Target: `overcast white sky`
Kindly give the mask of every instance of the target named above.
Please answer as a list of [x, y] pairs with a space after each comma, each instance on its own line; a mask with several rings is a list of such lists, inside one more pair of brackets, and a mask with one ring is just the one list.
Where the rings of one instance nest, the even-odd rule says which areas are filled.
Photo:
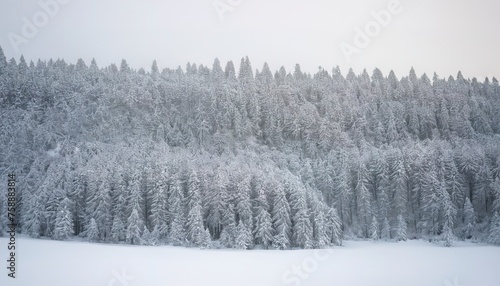
[[[100, 67], [126, 59], [132, 68], [145, 67], [148, 71], [153, 59], [157, 60], [160, 68], [183, 66], [188, 62], [211, 66], [216, 56], [224, 64], [231, 59], [238, 65], [241, 58], [248, 55], [254, 69], [260, 69], [266, 60], [274, 71], [282, 65], [290, 72], [298, 62], [304, 71], [314, 73], [320, 65], [329, 71], [338, 64], [345, 75], [350, 66], [359, 74], [365, 67], [370, 74], [378, 66], [386, 76], [392, 68], [399, 77], [407, 75], [411, 66], [415, 67], [417, 74], [437, 72], [440, 77], [455, 76], [460, 69], [466, 78], [500, 77], [500, 0], [400, 0], [402, 12], [392, 15], [391, 21], [370, 39], [370, 43], [348, 62], [340, 47], [341, 43], [354, 45], [355, 27], [363, 29], [374, 18], [371, 13], [387, 8], [391, 0], [336, 1], [326, 0], [219, 0], [226, 5], [236, 4], [232, 11], [224, 12], [222, 21], [213, 5], [214, 0], [163, 1], [159, 0], [70, 0], [49, 18], [45, 26], [39, 28], [34, 37], [19, 45], [17, 52], [8, 36], [11, 32], [23, 38], [24, 17], [33, 23], [33, 16], [38, 15], [38, 24], [44, 20], [39, 0], [0, 0], [0, 44], [8, 58], [24, 55], [28, 60], [61, 58], [74, 63], [80, 57], [88, 63], [95, 57]], [[40, 0], [46, 2], [58, 0]]]

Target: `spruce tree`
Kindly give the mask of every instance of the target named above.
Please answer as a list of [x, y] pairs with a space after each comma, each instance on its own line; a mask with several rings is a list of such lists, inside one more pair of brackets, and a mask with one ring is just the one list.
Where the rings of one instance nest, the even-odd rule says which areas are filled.
[[144, 227], [144, 228], [141, 239], [141, 245], [145, 245], [147, 246], [152, 245], [151, 240], [152, 240], [152, 236], [151, 233], [147, 227]]
[[186, 236], [188, 241], [197, 246], [200, 246], [203, 242], [204, 231], [203, 222], [201, 201], [200, 194], [200, 184], [196, 173], [192, 172], [189, 176], [188, 183], [188, 189], [187, 204], [188, 212], [186, 220]]
[[274, 202], [272, 213], [273, 228], [275, 232], [274, 235], [272, 244], [275, 249], [286, 249], [290, 247], [290, 234], [291, 230], [290, 209], [286, 196], [281, 184], [278, 184], [274, 191], [274, 196], [273, 200]]
[[236, 233], [235, 246], [240, 249], [247, 249], [251, 244], [252, 236], [250, 231], [242, 221], [240, 221], [236, 229]]
[[67, 197], [60, 203], [57, 213], [54, 231], [53, 237], [58, 240], [66, 240], [72, 236], [74, 231], [73, 227], [73, 220], [71, 216], [70, 208], [71, 202]]
[[140, 244], [141, 242], [142, 231], [143, 225], [139, 217], [139, 215], [137, 209], [133, 209], [133, 210], [127, 221], [126, 238], [127, 243], [131, 244], [136, 245]]
[[335, 208], [330, 208], [327, 213], [326, 220], [327, 232], [331, 243], [335, 245], [341, 246], [342, 244], [342, 231], [341, 227], [342, 225], [339, 217]]
[[150, 238], [150, 245], [155, 246], [159, 245], [160, 243], [160, 231], [158, 226], [156, 225], [151, 233]]
[[327, 222], [324, 210], [322, 208], [315, 211], [314, 220], [313, 218], [314, 237], [315, 247], [319, 248], [323, 248], [327, 246], [331, 243], [328, 235]]
[[370, 239], [373, 240], [378, 240], [379, 238], [379, 227], [378, 222], [375, 216], [372, 219], [372, 221], [370, 227]]
[[115, 216], [113, 219], [113, 221], [111, 231], [111, 240], [113, 243], [117, 243], [125, 240], [125, 227], [120, 217], [119, 216]]
[[397, 224], [395, 232], [395, 237], [397, 241], [406, 241], [407, 239], [407, 224], [402, 215], [398, 215], [397, 220]]
[[500, 245], [500, 216], [498, 212], [496, 212], [491, 220], [488, 237], [487, 240], [488, 242], [493, 244]]
[[471, 203], [469, 198], [466, 198], [465, 204], [464, 207], [464, 219], [463, 230], [464, 238], [466, 239], [470, 239], [472, 238], [474, 234], [474, 230], [476, 221], [476, 217], [474, 209]]
[[171, 187], [171, 191], [168, 199], [169, 209], [169, 215], [171, 219], [169, 237], [170, 242], [175, 245], [178, 246], [184, 245], [186, 241], [186, 237], [185, 224], [186, 223], [185, 216], [184, 196], [183, 195], [182, 184], [179, 178], [176, 178], [172, 186]]
[[441, 236], [445, 246], [450, 247], [455, 239], [453, 232], [454, 222], [456, 215], [456, 211], [454, 206], [451, 200], [451, 198], [445, 187], [444, 182], [441, 187], [441, 191], [443, 216], [443, 220], [442, 224], [443, 224], [442, 232]]
[[96, 242], [99, 241], [99, 232], [97, 224], [95, 219], [93, 218], [91, 218], [90, 222], [85, 232], [85, 236], [86, 236], [88, 241], [92, 242]]
[[266, 209], [262, 208], [258, 210], [258, 213], [255, 219], [255, 223], [254, 236], [256, 240], [257, 244], [262, 244], [266, 249], [270, 245], [273, 237], [272, 233], [273, 233], [271, 217], [269, 213]]
[[391, 232], [390, 225], [387, 218], [384, 218], [382, 226], [381, 234], [381, 238], [387, 241], [391, 239]]

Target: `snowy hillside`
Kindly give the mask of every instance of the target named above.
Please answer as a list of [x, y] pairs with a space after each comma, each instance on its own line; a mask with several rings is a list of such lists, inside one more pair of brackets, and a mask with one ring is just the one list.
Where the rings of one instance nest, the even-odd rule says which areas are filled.
[[[147, 286], [208, 285], [226, 286], [306, 285], [319, 286], [325, 285], [365, 286], [498, 286], [500, 282], [500, 247], [482, 245], [467, 243], [458, 243], [454, 248], [445, 248], [421, 241], [411, 241], [396, 243], [353, 242], [348, 240], [343, 247], [336, 247], [330, 250], [288, 250], [284, 251], [262, 250], [247, 251], [239, 250], [203, 250], [178, 247], [156, 247], [97, 244], [69, 241], [64, 242], [21, 238], [18, 242], [18, 272], [16, 280], [10, 279], [5, 274], [0, 275], [0, 286]], [[5, 238], [1, 238], [1, 257], [5, 257]]]
[[[413, 238], [443, 240], [450, 247], [454, 242], [473, 239], [500, 245], [500, 115], [500, 87], [497, 79], [479, 81], [464, 78], [461, 73], [447, 79], [416, 74], [414, 69], [400, 79], [392, 72], [385, 76], [376, 68], [371, 76], [365, 71], [357, 76], [351, 69], [344, 77], [338, 68], [331, 71], [320, 69], [313, 75], [303, 72], [298, 64], [292, 72], [281, 68], [273, 74], [267, 63], [255, 71], [248, 57], [241, 59], [238, 73], [232, 60], [223, 65], [217, 58], [211, 67], [187, 63], [186, 69], [159, 69], [155, 61], [150, 71], [131, 69], [125, 59], [119, 64], [101, 68], [92, 60], [89, 66], [82, 60], [69, 64], [62, 60], [28, 64], [25, 58], [7, 60], [0, 48], [0, 113], [4, 115], [0, 129], [0, 164], [0, 176], [14, 173], [17, 177], [17, 231], [32, 237], [50, 237], [57, 240], [66, 240], [76, 236], [95, 242], [200, 246], [210, 248], [215, 240], [228, 248], [252, 249], [257, 246], [274, 249], [311, 248], [339, 245], [343, 238], [381, 239], [402, 241]], [[0, 217], [0, 237], [6, 224], [5, 217]], [[5, 212], [6, 202], [0, 200], [0, 212]]]

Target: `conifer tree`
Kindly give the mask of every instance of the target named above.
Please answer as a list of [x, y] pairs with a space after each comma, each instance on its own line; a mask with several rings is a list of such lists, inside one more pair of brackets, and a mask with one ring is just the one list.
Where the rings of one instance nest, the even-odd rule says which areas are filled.
[[128, 219], [127, 223], [128, 225], [126, 231], [126, 239], [127, 243], [135, 245], [141, 244], [141, 240], [143, 225], [139, 217], [139, 215], [137, 209], [134, 209]]
[[469, 239], [473, 237], [476, 221], [476, 217], [474, 209], [471, 203], [469, 198], [466, 198], [465, 204], [464, 207], [464, 228], [463, 230], [465, 239]]
[[375, 216], [372, 219], [372, 221], [370, 227], [370, 239], [374, 240], [378, 240], [379, 238], [379, 227], [378, 222]]
[[446, 190], [443, 183], [442, 188], [443, 195], [442, 193], [443, 222], [442, 237], [445, 247], [450, 247], [455, 239], [453, 232], [454, 223], [454, 219], [456, 215], [456, 210], [452, 203], [450, 196]]
[[192, 171], [189, 176], [188, 180], [187, 199], [187, 206], [188, 212], [186, 220], [186, 235], [188, 240], [195, 245], [199, 246], [203, 243], [204, 235], [204, 231], [203, 222], [201, 201], [200, 194], [200, 183], [198, 177], [196, 173]]
[[152, 235], [148, 228], [146, 227], [144, 227], [144, 228], [141, 239], [141, 245], [147, 245], [145, 246], [152, 245], [151, 241], [152, 239]]
[[111, 240], [113, 243], [117, 243], [125, 240], [125, 227], [120, 217], [119, 216], [115, 216], [113, 219], [113, 221], [111, 231]]
[[159, 73], [158, 65], [157, 64], [156, 60], [154, 60], [152, 64], [151, 70], [151, 74], [154, 75], [158, 75]]
[[240, 249], [247, 249], [251, 244], [252, 236], [250, 231], [242, 221], [240, 221], [237, 226], [236, 231], [235, 246]]
[[491, 220], [489, 232], [487, 240], [488, 240], [488, 242], [493, 244], [500, 245], [500, 216], [498, 212], [496, 212]]
[[382, 226], [381, 234], [381, 238], [387, 241], [391, 239], [391, 231], [389, 223], [387, 218], [384, 218]]
[[72, 236], [74, 231], [73, 226], [73, 220], [71, 216], [70, 208], [71, 202], [67, 197], [60, 203], [57, 213], [54, 232], [53, 237], [58, 240], [66, 240]]
[[274, 203], [272, 213], [273, 228], [275, 231], [273, 238], [272, 244], [275, 249], [286, 249], [290, 247], [290, 234], [291, 230], [290, 209], [286, 196], [281, 184], [278, 184], [275, 188], [274, 193], [274, 197], [273, 199]]
[[97, 224], [95, 219], [93, 218], [91, 218], [89, 225], [85, 232], [85, 235], [90, 242], [95, 242], [99, 241], [99, 232]]
[[331, 243], [330, 239], [328, 235], [328, 232], [325, 213], [323, 208], [322, 207], [318, 207], [318, 209], [313, 213], [315, 213], [313, 221], [314, 237], [315, 247], [319, 248], [323, 248], [327, 246]]
[[326, 219], [327, 218], [326, 224], [327, 228], [327, 232], [330, 239], [330, 242], [334, 244], [339, 246], [342, 245], [342, 235], [341, 222], [339, 217], [338, 217], [336, 209], [332, 208], [330, 208], [327, 213]]
[[372, 212], [371, 201], [370, 194], [368, 188], [368, 173], [365, 164], [360, 161], [358, 171], [358, 179], [356, 188], [357, 200], [358, 209], [357, 212], [359, 216], [361, 226], [365, 237], [370, 237], [371, 234], [370, 227]]
[[397, 226], [395, 232], [395, 237], [397, 241], [406, 241], [407, 239], [407, 224], [402, 215], [398, 215], [397, 220]]
[[264, 208], [260, 208], [257, 215], [255, 219], [255, 224], [254, 235], [257, 244], [261, 244], [267, 248], [270, 244], [272, 240], [273, 233], [271, 217], [268, 211]]

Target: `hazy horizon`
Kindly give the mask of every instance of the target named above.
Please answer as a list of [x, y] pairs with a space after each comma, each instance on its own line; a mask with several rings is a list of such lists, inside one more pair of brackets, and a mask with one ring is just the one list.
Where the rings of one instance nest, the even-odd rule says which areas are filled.
[[[149, 70], [152, 62], [156, 59], [160, 69], [180, 66], [184, 69], [188, 62], [211, 67], [214, 59], [218, 58], [223, 65], [231, 59], [237, 67], [242, 57], [249, 56], [254, 71], [267, 62], [273, 72], [283, 66], [292, 73], [296, 63], [300, 64], [303, 71], [314, 74], [320, 66], [329, 71], [338, 65], [345, 76], [350, 67], [359, 75], [365, 68], [370, 75], [377, 66], [386, 77], [392, 69], [399, 78], [407, 75], [412, 65], [419, 76], [425, 73], [431, 78], [435, 71], [441, 78], [455, 77], [460, 70], [466, 79], [475, 77], [479, 80], [500, 76], [500, 39], [492, 30], [500, 25], [500, 18], [495, 15], [500, 3], [492, 0], [454, 2], [450, 0], [435, 2], [429, 0], [419, 1], [359, 1], [355, 3], [344, 1], [316, 1], [282, 0], [274, 2], [234, 0], [209, 1], [205, 0], [174, 3], [153, 1], [107, 1], [44, 0], [2, 3], [3, 8], [0, 12], [0, 44], [7, 58], [19, 59], [22, 54], [29, 61], [63, 58], [68, 62], [74, 63], [81, 57], [88, 65], [93, 57], [101, 68], [125, 59], [132, 68]], [[359, 30], [366, 34], [366, 26], [377, 22], [365, 48], [359, 48], [354, 43]], [[341, 48], [343, 43], [358, 49], [349, 62]], [[397, 13], [390, 13], [390, 19], [384, 18], [380, 11], [389, 11], [389, 5], [398, 6]], [[35, 26], [36, 32], [25, 36], [27, 21]], [[13, 35], [21, 37], [26, 41], [13, 41]], [[385, 22], [378, 22], [374, 13], [379, 14]], [[57, 7], [45, 5], [39, 3], [57, 3]]]

